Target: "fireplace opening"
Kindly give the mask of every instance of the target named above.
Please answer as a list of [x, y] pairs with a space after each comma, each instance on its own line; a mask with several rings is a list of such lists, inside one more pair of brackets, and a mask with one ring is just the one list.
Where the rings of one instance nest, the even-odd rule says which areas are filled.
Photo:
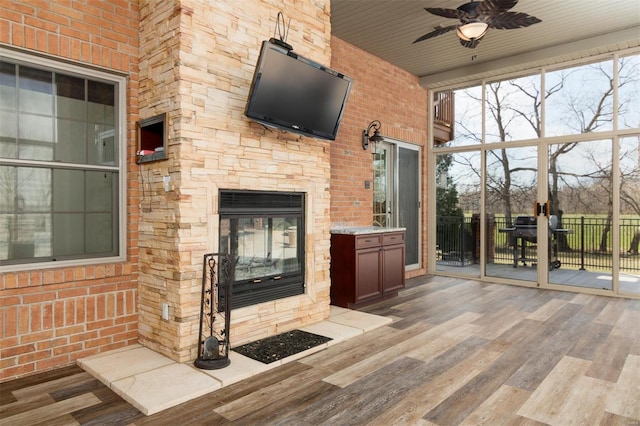
[[219, 248], [221, 253], [234, 255], [234, 279], [231, 299], [232, 309], [296, 295], [304, 294], [305, 289], [304, 278], [305, 242], [304, 211], [304, 193], [284, 192], [221, 190], [219, 194], [220, 232]]

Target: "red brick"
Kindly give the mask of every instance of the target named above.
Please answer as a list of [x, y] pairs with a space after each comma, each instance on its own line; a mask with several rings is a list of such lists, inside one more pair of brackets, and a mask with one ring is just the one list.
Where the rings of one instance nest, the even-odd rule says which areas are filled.
[[61, 25], [65, 26], [69, 26], [70, 22], [69, 18], [64, 16], [46, 11], [41, 8], [38, 12], [38, 18], [47, 21]]
[[17, 362], [17, 358], [15, 357], [11, 357], [13, 358], [1, 358], [0, 361], [0, 370], [1, 370], [15, 366]]
[[19, 341], [18, 337], [12, 336], [14, 337], [8, 337], [0, 339], [0, 348], [6, 348], [10, 347], [17, 346], [19, 345]]
[[81, 342], [85, 342], [85, 341], [98, 338], [98, 331], [93, 330], [95, 331], [86, 332], [69, 336], [69, 341], [70, 343]]
[[26, 345], [21, 345], [7, 348], [3, 348], [0, 352], [2, 358], [14, 356], [23, 354], [31, 352], [35, 350], [35, 344], [24, 344]]
[[35, 366], [32, 362], [32, 364], [20, 365], [10, 368], [0, 369], [0, 381], [4, 381], [8, 379], [12, 379], [17, 378], [24, 376], [28, 374], [32, 374], [35, 370]]
[[69, 356], [70, 361], [75, 361], [79, 359], [91, 356], [101, 352], [98, 348], [89, 348], [91, 349], [86, 349], [81, 351], [73, 352], [75, 353], [70, 353]]
[[120, 292], [116, 294], [116, 316], [120, 316], [124, 315], [125, 311], [125, 297], [124, 293]]
[[11, 41], [13, 45], [23, 47], [24, 41], [24, 31], [23, 27], [16, 24], [11, 25]]
[[54, 304], [54, 310], [53, 314], [54, 320], [54, 324], [55, 328], [64, 326], [64, 321], [65, 317], [64, 308], [65, 305], [63, 301], [56, 301]]
[[67, 345], [68, 344], [70, 339], [66, 337], [59, 337], [61, 338], [57, 338], [40, 341], [36, 343], [36, 346], [37, 350], [50, 349], [55, 347]]
[[9, 306], [13, 306], [20, 305], [22, 302], [20, 298], [21, 297], [10, 296], [8, 297], [0, 297], [0, 307]]
[[42, 371], [65, 366], [69, 365], [71, 362], [69, 355], [63, 355], [61, 356], [55, 357], [43, 360], [36, 363], [36, 367], [38, 371]]
[[47, 340], [53, 338], [54, 333], [51, 329], [47, 331], [43, 331], [35, 333], [31, 333], [26, 335], [21, 336], [21, 343], [23, 344], [34, 343], [43, 340]]
[[17, 307], [8, 307], [1, 310], [4, 317], [4, 336], [8, 337], [17, 335], [17, 314], [18, 310]]
[[78, 288], [74, 288], [70, 289], [60, 290], [57, 293], [57, 298], [60, 299], [73, 298], [86, 295], [88, 291], [86, 287], [80, 287]]
[[76, 325], [72, 326], [60, 328], [55, 329], [55, 336], [57, 337], [71, 335], [81, 333], [85, 331], [85, 325]]
[[106, 299], [105, 295], [102, 294], [96, 297], [96, 319], [101, 320], [105, 318], [106, 317], [105, 312]]
[[76, 343], [76, 344], [64, 346], [53, 348], [53, 355], [56, 356], [64, 354], [68, 354], [74, 352], [80, 351], [80, 350], [84, 349], [82, 343]]
[[[85, 347], [85, 348], [90, 349], [88, 348], [102, 347], [110, 343], [112, 343], [112, 338], [110, 337], [101, 337], [103, 338], [89, 340], [84, 343]], [[102, 348], [105, 350], [107, 349]]]
[[103, 320], [90, 323], [86, 323], [87, 330], [94, 330], [101, 329], [105, 327], [109, 327], [114, 325], [114, 320], [110, 319], [106, 319], [108, 320]]
[[56, 293], [54, 292], [44, 291], [44, 292], [25, 294], [22, 301], [23, 304], [32, 304], [47, 301], [56, 300]]
[[18, 306], [18, 333], [22, 335], [29, 333], [30, 329], [30, 322], [29, 315], [30, 311], [28, 306]]
[[100, 337], [112, 336], [117, 334], [126, 332], [126, 326], [124, 325], [120, 325], [118, 326], [111, 327], [105, 328], [100, 328], [99, 333]]
[[85, 303], [86, 299], [84, 298], [77, 298], [76, 301], [76, 310], [75, 312], [76, 322], [80, 323], [84, 323], [86, 321], [85, 310]]
[[43, 350], [41, 351], [35, 351], [19, 356], [17, 360], [18, 364], [24, 364], [52, 357], [51, 356], [51, 350]]
[[53, 303], [46, 303], [42, 305], [42, 309], [43, 329], [46, 329], [44, 330], [51, 329], [53, 326]]
[[36, 332], [41, 330], [42, 326], [42, 310], [41, 312], [42, 305], [38, 304], [34, 304], [36, 305], [31, 305], [30, 312], [30, 328], [32, 332]]
[[65, 316], [64, 325], [67, 326], [75, 324], [75, 299], [70, 299], [65, 301]]

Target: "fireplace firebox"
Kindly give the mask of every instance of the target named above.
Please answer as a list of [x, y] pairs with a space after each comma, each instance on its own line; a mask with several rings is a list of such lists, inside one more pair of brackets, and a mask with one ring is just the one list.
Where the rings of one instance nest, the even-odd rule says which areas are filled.
[[303, 294], [305, 290], [304, 275], [305, 244], [304, 210], [305, 200], [304, 193], [288, 192], [221, 190], [219, 194], [220, 232], [219, 252], [233, 255], [235, 260], [232, 288], [232, 309], [296, 295]]

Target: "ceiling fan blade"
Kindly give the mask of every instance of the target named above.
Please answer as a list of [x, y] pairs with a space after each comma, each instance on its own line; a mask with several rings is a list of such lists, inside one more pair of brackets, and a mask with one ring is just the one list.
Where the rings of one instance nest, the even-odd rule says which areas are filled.
[[452, 26], [440, 27], [442, 26], [436, 27], [435, 26], [434, 31], [433, 31], [422, 36], [416, 39], [413, 43], [416, 43], [424, 40], [429, 39], [456, 29], [459, 25], [450, 25]]
[[542, 22], [540, 19], [525, 13], [515, 12], [503, 12], [487, 22], [490, 28], [501, 29], [513, 29], [527, 27], [534, 24]]
[[458, 9], [434, 8], [425, 8], [426, 11], [435, 15], [447, 18], [460, 19], [466, 16], [466, 12]]
[[485, 0], [479, 4], [477, 9], [479, 14], [487, 16], [494, 16], [501, 13], [505, 12], [510, 9], [514, 7], [518, 2], [518, 0]]

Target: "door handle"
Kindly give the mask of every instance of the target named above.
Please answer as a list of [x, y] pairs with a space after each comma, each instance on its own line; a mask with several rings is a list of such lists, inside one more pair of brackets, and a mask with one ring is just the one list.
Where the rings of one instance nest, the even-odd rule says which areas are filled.
[[548, 218], [549, 218], [550, 212], [550, 202], [548, 199], [545, 203], [541, 204], [536, 201], [538, 200], [534, 201], [534, 216], [538, 217], [536, 216], [544, 215]]

